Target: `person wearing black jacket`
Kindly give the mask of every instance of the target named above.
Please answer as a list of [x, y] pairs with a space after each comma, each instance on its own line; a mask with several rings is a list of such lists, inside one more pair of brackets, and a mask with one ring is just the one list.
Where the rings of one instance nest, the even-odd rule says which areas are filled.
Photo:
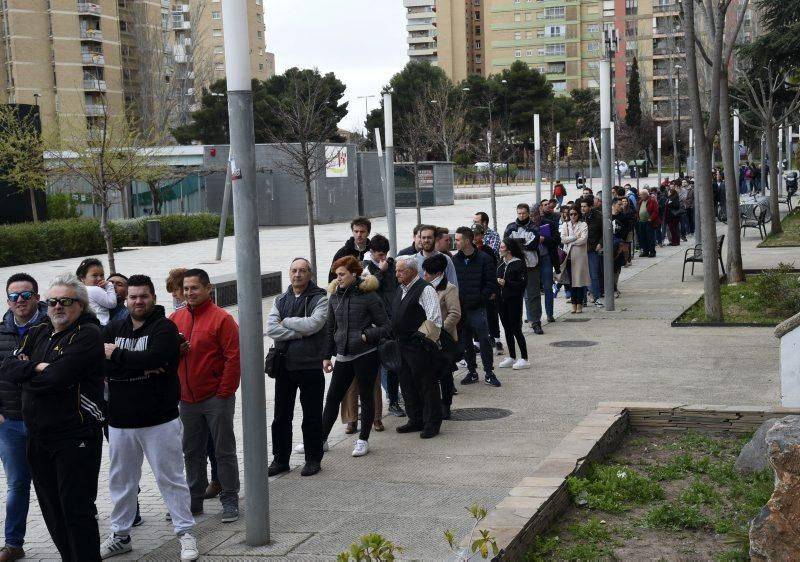
[[184, 461], [181, 437], [182, 425], [179, 416], [180, 384], [177, 373], [180, 345], [177, 327], [165, 317], [164, 308], [156, 303], [155, 290], [151, 279], [144, 275], [132, 275], [128, 280], [127, 308], [130, 316], [109, 323], [104, 330], [106, 369], [109, 392], [108, 408], [109, 442], [109, 490], [114, 505], [111, 515], [111, 533], [100, 547], [103, 559], [133, 550], [130, 535], [136, 513], [136, 503], [143, 456], [147, 458], [181, 544], [181, 560], [195, 560], [199, 555], [193, 532], [195, 522], [190, 509], [191, 498], [184, 474]]
[[[500, 296], [499, 301], [500, 317], [503, 324], [510, 356], [501, 362], [498, 367], [505, 368], [510, 367], [516, 370], [524, 369], [529, 367], [526, 342], [522, 332], [522, 318], [523, 296], [527, 282], [527, 270], [523, 251], [518, 241], [511, 238], [505, 238], [501, 244], [500, 249], [501, 261], [497, 269], [497, 282], [500, 287]], [[521, 357], [517, 361], [515, 347], [515, 339], [519, 346]]]
[[[0, 457], [2, 461], [7, 483], [4, 532], [5, 541], [0, 549], [0, 561], [16, 560], [25, 556], [23, 548], [30, 497], [31, 476], [26, 457], [26, 444], [27, 432], [22, 414], [22, 393], [20, 387], [11, 383], [0, 382]], [[8, 310], [0, 323], [0, 362], [12, 355], [30, 328], [47, 320], [47, 305], [40, 302], [37, 281], [27, 273], [17, 273], [8, 278], [6, 286]]]
[[595, 306], [603, 306], [602, 295], [603, 297], [603, 277], [602, 260], [603, 226], [602, 212], [598, 209], [594, 207], [594, 199], [592, 195], [584, 196], [581, 202], [581, 213], [588, 229], [587, 251], [590, 279], [590, 291], [593, 297]]
[[461, 226], [456, 231], [456, 246], [458, 250], [453, 260], [458, 280], [459, 295], [462, 314], [462, 322], [459, 338], [465, 345], [465, 359], [467, 363], [468, 372], [461, 382], [462, 385], [475, 383], [479, 380], [474, 346], [470, 345], [476, 335], [479, 342], [482, 362], [485, 373], [485, 384], [497, 387], [502, 386], [493, 371], [493, 350], [489, 334], [486, 310], [486, 304], [490, 298], [494, 298], [497, 288], [495, 272], [492, 262], [486, 254], [478, 250], [473, 244], [474, 234], [470, 228]]
[[28, 432], [27, 456], [36, 493], [47, 528], [62, 559], [67, 562], [91, 562], [100, 560], [100, 545], [95, 504], [102, 449], [103, 400], [103, 340], [98, 320], [90, 310], [86, 287], [71, 273], [53, 279], [47, 300], [50, 323], [44, 322], [30, 328], [14, 356], [6, 358], [0, 367], [0, 380], [22, 385], [22, 413]]
[[530, 206], [526, 203], [519, 203], [517, 207], [517, 220], [509, 224], [504, 231], [503, 238], [509, 237], [519, 240], [525, 254], [527, 271], [527, 282], [525, 300], [527, 319], [536, 335], [542, 335], [541, 318], [542, 314], [541, 295], [540, 238], [539, 226], [532, 220]]
[[[371, 231], [371, 221], [365, 217], [355, 217], [350, 224], [352, 235], [345, 243], [343, 247], [338, 250], [333, 257], [332, 264], [341, 258], [347, 256], [353, 256], [359, 261], [363, 260], [365, 255], [368, 250], [370, 241], [368, 237]], [[332, 266], [328, 278], [329, 283], [337, 278]]]

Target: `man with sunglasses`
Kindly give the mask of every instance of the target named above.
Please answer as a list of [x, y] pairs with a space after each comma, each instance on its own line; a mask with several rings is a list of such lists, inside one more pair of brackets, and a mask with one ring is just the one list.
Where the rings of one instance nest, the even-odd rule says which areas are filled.
[[90, 308], [86, 286], [73, 274], [63, 274], [50, 283], [47, 300], [50, 323], [42, 322], [31, 327], [13, 356], [7, 357], [0, 366], [0, 380], [14, 383], [22, 386], [22, 413], [28, 431], [27, 458], [44, 520], [62, 560], [72, 562], [92, 562], [100, 560], [100, 545], [95, 503], [102, 452], [102, 427], [104, 420], [104, 347], [99, 322]]
[[[22, 416], [22, 392], [19, 386], [6, 382], [0, 382], [0, 456], [6, 476], [7, 485], [4, 544], [0, 550], [0, 562], [12, 561], [24, 557], [23, 543], [26, 531], [26, 522], [30, 499], [30, 472], [26, 458], [26, 440], [27, 432]], [[47, 320], [47, 305], [40, 302], [37, 280], [25, 273], [17, 273], [8, 278], [6, 288], [8, 309], [0, 325], [0, 362], [13, 354], [20, 344], [30, 327]]]

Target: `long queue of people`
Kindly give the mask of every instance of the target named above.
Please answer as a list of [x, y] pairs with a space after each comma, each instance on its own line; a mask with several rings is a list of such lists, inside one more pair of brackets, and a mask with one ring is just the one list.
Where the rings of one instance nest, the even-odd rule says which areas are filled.
[[[198, 558], [194, 516], [202, 513], [205, 499], [220, 498], [223, 524], [238, 520], [239, 472], [234, 429], [235, 395], [239, 385], [239, 332], [233, 317], [214, 304], [212, 283], [204, 269], [173, 269], [165, 283], [176, 310], [168, 319], [148, 275], [106, 276], [101, 261], [91, 258], [82, 261], [74, 274], [59, 275], [50, 283], [46, 299], [40, 299], [38, 281], [24, 272], [6, 280], [8, 310], [0, 327], [0, 453], [7, 479], [5, 542], [0, 551], [0, 562], [22, 558], [32, 480], [50, 536], [64, 561], [102, 560], [132, 550], [131, 530], [142, 522], [137, 499], [143, 459], [147, 457], [181, 547], [181, 560]], [[554, 303], [562, 287], [576, 314], [591, 302], [603, 307], [601, 200], [585, 187], [577, 200], [547, 199], [532, 206], [522, 202], [501, 234], [490, 227], [490, 217], [482, 211], [457, 229], [423, 224], [414, 228], [412, 244], [391, 257], [388, 238], [371, 232], [371, 221], [359, 216], [350, 223], [351, 236], [333, 258], [326, 287], [317, 286], [311, 262], [302, 256], [289, 262], [289, 287], [274, 299], [267, 321], [267, 335], [275, 342], [264, 369], [276, 378], [270, 477], [290, 470], [293, 417], [298, 392], [302, 409], [302, 443], [293, 450], [305, 458], [301, 476], [318, 474], [336, 420], [340, 415], [347, 434], [357, 434], [351, 456], [368, 455], [371, 431], [383, 432], [384, 391], [388, 399], [387, 414], [408, 419], [395, 430], [429, 439], [438, 436], [458, 391], [453, 374], [461, 367], [467, 369], [459, 385], [479, 383], [478, 355], [486, 386], [502, 387], [496, 369], [524, 370], [530, 367], [524, 323], [534, 335], [544, 334], [543, 321], [555, 322]], [[616, 187], [613, 201], [615, 292], [619, 272], [632, 260], [637, 239], [643, 257], [653, 257], [665, 215], [656, 193]], [[104, 433], [109, 446], [109, 490], [113, 505], [109, 536], [100, 543], [96, 499]], [[672, 187], [664, 207], [668, 224], [685, 220], [688, 198]], [[676, 244], [683, 231], [668, 225], [669, 240]], [[332, 378], [326, 395], [325, 376]]]

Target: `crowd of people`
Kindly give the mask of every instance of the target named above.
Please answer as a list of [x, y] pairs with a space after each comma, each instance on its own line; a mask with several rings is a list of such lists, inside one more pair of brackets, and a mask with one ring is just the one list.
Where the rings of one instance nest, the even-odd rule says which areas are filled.
[[[465, 367], [460, 385], [479, 383], [478, 355], [487, 387], [502, 387], [498, 369], [524, 370], [530, 367], [524, 323], [533, 335], [544, 334], [543, 321], [554, 322], [554, 302], [563, 288], [575, 315], [590, 304], [603, 307], [603, 251], [613, 252], [615, 287], [622, 268], [630, 265], [637, 242], [643, 257], [655, 257], [657, 244], [679, 244], [692, 229], [692, 183], [678, 179], [653, 190], [615, 187], [612, 200], [613, 248], [603, 248], [601, 197], [584, 185], [574, 202], [564, 196], [516, 206], [516, 218], [500, 232], [492, 230], [487, 212], [476, 212], [470, 224], [453, 228], [423, 224], [414, 227], [412, 244], [392, 257], [388, 238], [374, 233], [368, 218], [357, 217], [350, 223], [351, 236], [335, 254], [326, 286], [320, 287], [309, 259], [297, 257], [288, 264], [289, 287], [272, 302], [266, 333], [274, 343], [265, 369], [275, 380], [270, 477], [290, 470], [293, 418], [298, 391], [302, 412], [302, 442], [293, 451], [304, 456], [301, 476], [318, 474], [338, 416], [349, 434], [357, 434], [351, 456], [368, 455], [371, 431], [383, 432], [384, 391], [389, 415], [408, 418], [396, 431], [431, 439], [439, 434], [458, 392], [453, 373]], [[10, 276], [6, 283], [8, 309], [0, 326], [0, 452], [7, 480], [5, 535], [0, 562], [22, 558], [32, 481], [50, 535], [63, 560], [81, 562], [103, 559], [132, 551], [131, 529], [141, 523], [138, 496], [143, 459], [147, 457], [179, 542], [183, 561], [198, 558], [194, 516], [203, 512], [205, 500], [219, 497], [224, 524], [239, 519], [239, 471], [234, 428], [235, 396], [240, 380], [238, 327], [232, 316], [214, 303], [212, 281], [203, 269], [173, 269], [165, 282], [175, 310], [168, 318], [149, 276], [112, 274], [107, 278], [101, 261], [91, 258], [82, 261], [74, 273], [53, 279], [43, 300], [36, 279], [24, 272]], [[104, 434], [109, 446], [109, 492], [113, 505], [108, 536], [101, 543], [95, 506]]]

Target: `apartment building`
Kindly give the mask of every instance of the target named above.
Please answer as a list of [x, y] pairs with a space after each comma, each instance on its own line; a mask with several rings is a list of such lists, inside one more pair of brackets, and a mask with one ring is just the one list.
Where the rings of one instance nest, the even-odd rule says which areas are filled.
[[[436, 65], [438, 60], [437, 53], [437, 23], [436, 0], [403, 0], [403, 4], [407, 11], [406, 18], [406, 23], [408, 50], [408, 55], [411, 61], [426, 61]], [[445, 0], [448, 4], [451, 0]]]
[[[174, 114], [149, 124], [163, 129], [183, 123], [196, 107], [201, 88], [225, 75], [221, 0], [95, 0], [91, 2], [76, 0], [0, 0], [0, 61], [3, 67], [0, 77], [0, 103], [39, 104], [45, 133], [60, 131], [63, 137], [92, 130], [102, 115], [121, 116], [127, 110], [147, 120], [169, 107], [175, 107]], [[274, 55], [266, 52], [263, 0], [250, 0], [248, 15], [251, 50], [250, 64], [253, 77], [264, 81], [274, 73]]]

